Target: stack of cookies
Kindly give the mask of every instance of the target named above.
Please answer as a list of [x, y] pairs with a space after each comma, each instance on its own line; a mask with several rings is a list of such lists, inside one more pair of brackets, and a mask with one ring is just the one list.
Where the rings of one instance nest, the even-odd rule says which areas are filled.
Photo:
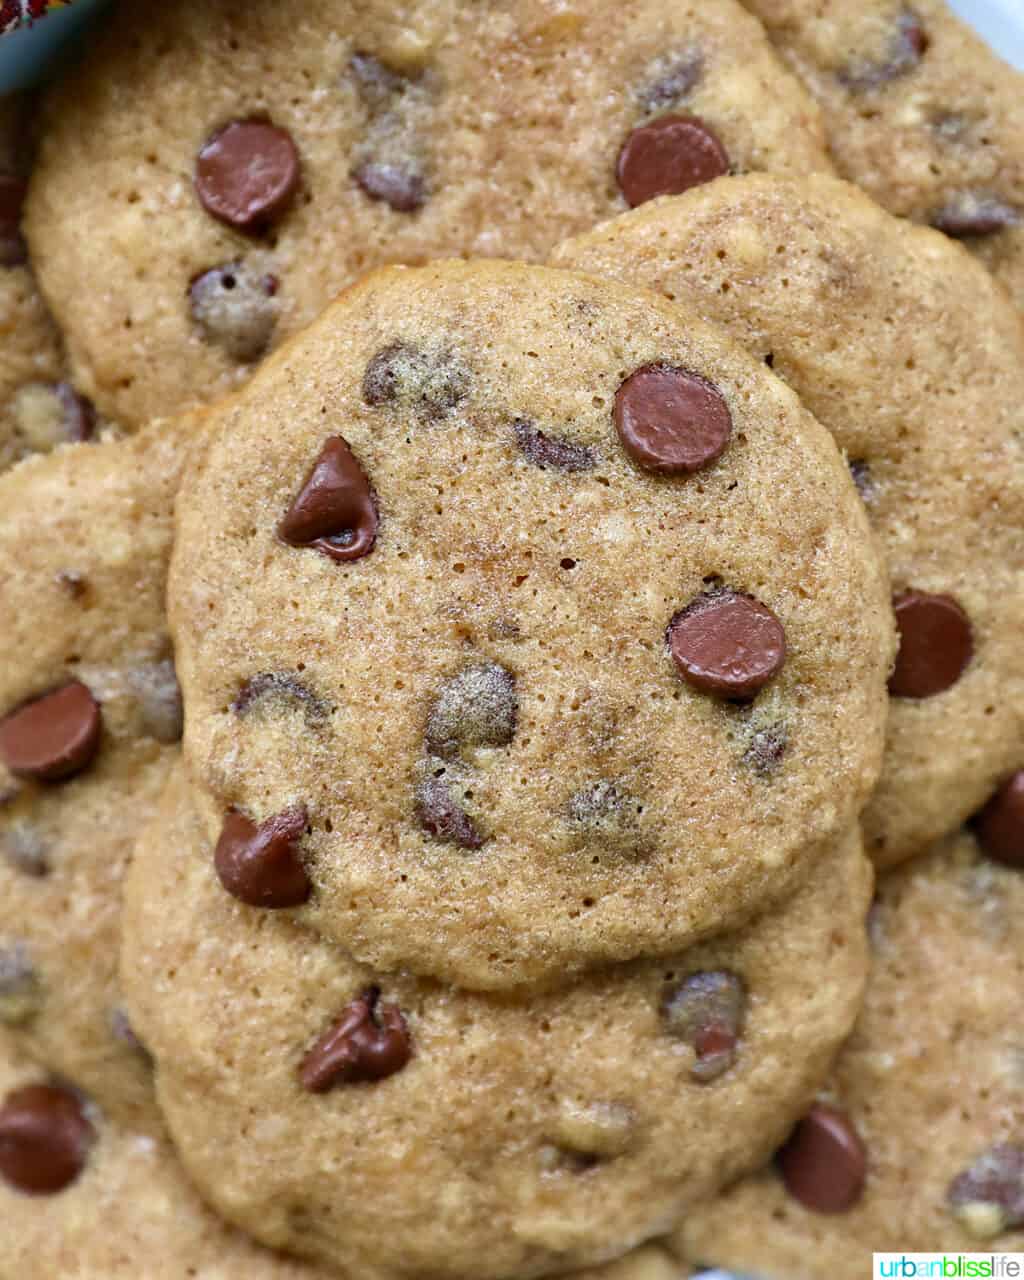
[[1024, 1249], [1024, 1052], [1015, 1003], [1024, 955], [1024, 429], [1024, 100], [1020, 79], [935, 1], [747, 0], [556, 0], [192, 3], [117, 7], [84, 58], [38, 102], [4, 104], [0, 184], [0, 281], [7, 337], [0, 358], [0, 1078], [0, 1280], [534, 1280], [675, 1280], [710, 1267], [770, 1280], [865, 1276], [872, 1251]]

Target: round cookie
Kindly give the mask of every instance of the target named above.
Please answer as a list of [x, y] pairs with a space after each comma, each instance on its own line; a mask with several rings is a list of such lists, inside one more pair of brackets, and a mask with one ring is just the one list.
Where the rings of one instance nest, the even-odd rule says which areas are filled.
[[977, 810], [1007, 773], [1024, 764], [1024, 669], [1019, 652], [1024, 620], [1024, 443], [1021, 429], [1024, 394], [1024, 340], [1019, 315], [986, 273], [959, 248], [934, 233], [891, 218], [857, 190], [826, 176], [794, 181], [750, 174], [637, 210], [559, 248], [555, 262], [651, 287], [725, 326], [792, 387], [844, 450], [888, 562], [901, 647], [892, 679], [887, 749], [880, 784], [864, 816], [868, 850], [881, 866], [917, 853]]
[[784, 386], [724, 335], [652, 294], [545, 268], [482, 261], [382, 270], [352, 289], [233, 398], [208, 413], [208, 449], [183, 486], [168, 601], [187, 711], [186, 756], [226, 891], [257, 907], [294, 908], [298, 918], [378, 969], [404, 968], [479, 989], [555, 980], [598, 962], [677, 950], [781, 897], [855, 816], [877, 777], [891, 650], [889, 598], [860, 502], [831, 440]]
[[[819, 1109], [800, 1137], [797, 1161], [783, 1159], [789, 1185], [805, 1197], [801, 1203], [774, 1169], [744, 1180], [709, 1207], [689, 1215], [674, 1238], [684, 1257], [778, 1280], [853, 1280], [864, 1275], [873, 1251], [1012, 1252], [1024, 1249], [1024, 1116], [1021, 1105], [1024, 1064], [1018, 1014], [1024, 950], [1019, 924], [1024, 900], [1021, 874], [984, 859], [971, 836], [961, 834], [881, 881], [872, 915], [873, 961], [864, 1008], [824, 1095], [833, 1127], [829, 1138]], [[843, 1180], [853, 1187], [863, 1178], [859, 1194], [845, 1210], [821, 1212]]]
[[856, 1014], [867, 963], [863, 923], [872, 879], [856, 833], [844, 837], [822, 860], [784, 908], [676, 957], [599, 970], [552, 994], [474, 994], [403, 974], [377, 974], [284, 916], [251, 911], [224, 893], [183, 776], [172, 782], [156, 821], [140, 838], [127, 882], [121, 971], [133, 1018], [156, 1056], [158, 1098], [182, 1160], [205, 1196], [227, 1217], [271, 1246], [287, 1248], [365, 1279], [399, 1276], [503, 1277], [541, 1275], [607, 1260], [671, 1226], [682, 1210], [765, 1157], [813, 1093]]
[[153, 1105], [150, 1064], [125, 1015], [117, 983], [121, 882], [135, 837], [154, 810], [169, 764], [179, 753], [181, 710], [163, 605], [172, 528], [172, 501], [181, 465], [183, 429], [164, 424], [129, 441], [64, 447], [47, 456], [28, 460], [0, 479], [0, 613], [4, 659], [0, 666], [0, 1025], [23, 1053], [86, 1088], [109, 1114], [129, 1124], [150, 1124]]
[[[240, 6], [227, 0], [192, 5], [178, 1], [144, 14], [125, 2], [82, 64], [52, 91], [46, 112], [41, 161], [29, 200], [28, 231], [46, 294], [67, 337], [75, 375], [100, 408], [129, 427], [223, 392], [245, 378], [262, 352], [303, 328], [342, 287], [373, 265], [464, 254], [540, 260], [560, 238], [628, 207], [616, 171], [635, 200], [653, 187], [703, 180], [728, 167], [801, 173], [830, 169], [817, 110], [771, 49], [761, 27], [733, 0], [589, 0], [498, 0], [482, 10], [473, 0], [306, 4], [296, 0]], [[678, 122], [640, 135], [619, 164], [632, 132], [671, 117]], [[255, 169], [263, 178], [248, 188], [244, 177]]]
[[1010, 290], [1018, 306], [1024, 307], [1024, 76], [1005, 63], [940, 0], [769, 0], [742, 0], [764, 22], [782, 56], [812, 92], [824, 112], [832, 156], [841, 174], [866, 190], [890, 212], [932, 225], [961, 241], [987, 263]]
[[[183, 1280], [328, 1280], [326, 1272], [264, 1250], [218, 1219], [201, 1201], [186, 1179], [166, 1136], [135, 1132], [110, 1119], [83, 1094], [42, 1074], [0, 1034], [0, 1218], [4, 1225], [3, 1248], [0, 1252], [0, 1280], [139, 1280]], [[26, 1190], [11, 1181], [11, 1174], [35, 1189]]]

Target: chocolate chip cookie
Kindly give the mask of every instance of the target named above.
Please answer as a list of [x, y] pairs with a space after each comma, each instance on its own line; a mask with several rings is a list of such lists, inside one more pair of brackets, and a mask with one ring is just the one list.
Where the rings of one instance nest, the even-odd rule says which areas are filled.
[[971, 836], [962, 834], [882, 880], [872, 913], [873, 965], [864, 1008], [825, 1093], [797, 1127], [769, 1170], [743, 1181], [711, 1207], [688, 1216], [676, 1239], [688, 1258], [780, 1280], [855, 1279], [871, 1265], [871, 1251], [1014, 1252], [1024, 1247], [1024, 1157], [1020, 1107], [1024, 1062], [1017, 1012], [1024, 954], [1019, 924], [1024, 901], [1021, 873], [988, 859]]
[[598, 962], [677, 950], [785, 894], [859, 810], [877, 776], [893, 641], [888, 594], [861, 503], [832, 441], [783, 384], [718, 330], [653, 294], [546, 268], [479, 262], [382, 270], [348, 292], [239, 394], [208, 413], [205, 455], [182, 486], [169, 602], [186, 708], [186, 754], [224, 891], [259, 911], [283, 909], [378, 969], [404, 968], [478, 989], [554, 980]]
[[790, 68], [802, 78], [824, 111], [832, 155], [841, 174], [860, 185], [892, 212], [931, 225], [959, 240], [985, 261], [1010, 289], [1019, 307], [1024, 305], [1024, 77], [997, 57], [984, 41], [954, 15], [943, 0], [823, 0], [744, 0], [745, 5], [762, 19]]
[[974, 813], [1006, 775], [1024, 764], [1024, 674], [1020, 638], [1024, 630], [1024, 341], [1019, 314], [989, 277], [962, 249], [935, 233], [891, 217], [854, 188], [824, 176], [797, 181], [750, 174], [633, 212], [561, 247], [555, 261], [652, 287], [723, 324], [794, 389], [842, 448], [888, 562], [900, 648], [890, 680], [891, 705], [886, 756], [880, 785], [864, 816], [869, 850], [881, 866], [912, 855]]
[[67, 1081], [53, 1079], [18, 1053], [0, 1030], [0, 1218], [4, 1225], [0, 1270], [1, 1280], [139, 1280], [181, 1280], [185, 1276], [208, 1280], [329, 1280], [326, 1272], [264, 1250], [222, 1222], [204, 1206], [186, 1178], [166, 1136], [136, 1132], [111, 1119], [94, 1101]]
[[164, 612], [164, 592], [171, 537], [171, 506], [184, 448], [179, 430], [166, 423], [131, 440], [64, 449], [27, 461], [0, 479], [0, 603], [4, 658], [0, 666], [0, 1025], [31, 1059], [87, 1088], [108, 1113], [134, 1125], [152, 1122], [150, 1061], [123, 1008], [116, 979], [121, 881], [134, 839], [152, 812], [181, 735], [181, 707]]
[[206, 835], [182, 776], [173, 781], [155, 822], [139, 841], [127, 882], [122, 973], [132, 1017], [155, 1056], [159, 1099], [181, 1157], [204, 1194], [221, 1213], [260, 1239], [359, 1277], [543, 1275], [605, 1260], [668, 1228], [683, 1210], [767, 1155], [812, 1096], [858, 1009], [867, 960], [863, 924], [872, 878], [855, 834], [829, 849], [785, 907], [680, 955], [599, 970], [556, 992], [474, 994], [407, 974], [374, 972], [281, 913], [255, 911], [223, 891], [217, 851]]
[[773, 52], [761, 28], [735, 0], [589, 0], [499, 0], [482, 10], [473, 0], [308, 4], [295, 0], [244, 5], [218, 0], [196, 5], [177, 0], [144, 13], [126, 2], [81, 66], [54, 89], [46, 114], [41, 161], [29, 201], [28, 230], [45, 292], [67, 337], [75, 375], [100, 408], [130, 426], [225, 391], [246, 377], [258, 359], [313, 318], [338, 290], [372, 265], [464, 254], [541, 260], [558, 239], [662, 191], [679, 190], [730, 170], [767, 169], [798, 173], [829, 169], [817, 108]]

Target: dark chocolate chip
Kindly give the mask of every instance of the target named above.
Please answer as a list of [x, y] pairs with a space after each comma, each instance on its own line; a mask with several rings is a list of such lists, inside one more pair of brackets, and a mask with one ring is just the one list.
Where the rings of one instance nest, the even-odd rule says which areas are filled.
[[819, 1213], [841, 1213], [852, 1207], [861, 1196], [865, 1182], [867, 1158], [863, 1143], [846, 1114], [833, 1106], [817, 1103], [798, 1124], [776, 1157], [777, 1166], [788, 1192], [805, 1207]]
[[368, 363], [362, 383], [363, 398], [368, 405], [375, 407], [390, 405], [411, 409], [427, 422], [445, 418], [458, 407], [468, 394], [470, 381], [467, 369], [451, 351], [445, 350], [430, 354], [406, 342], [396, 341], [378, 351]]
[[371, 987], [347, 1006], [340, 1018], [317, 1042], [304, 1058], [300, 1070], [300, 1081], [306, 1090], [316, 1093], [325, 1092], [338, 1084], [377, 1081], [398, 1073], [412, 1057], [412, 1043], [405, 1018], [396, 1004], [379, 1001], [379, 989]]
[[458, 802], [449, 783], [443, 778], [431, 777], [424, 780], [417, 789], [416, 804], [416, 816], [421, 826], [432, 836], [443, 843], [449, 843], [468, 850], [478, 850], [484, 843], [484, 838], [473, 821]]
[[927, 50], [930, 42], [927, 32], [920, 18], [908, 7], [899, 13], [886, 55], [882, 60], [856, 62], [838, 71], [838, 80], [855, 93], [877, 88], [914, 70]]
[[391, 163], [364, 161], [352, 169], [352, 177], [360, 188], [369, 198], [386, 203], [396, 212], [413, 212], [422, 207], [427, 198], [426, 182], [422, 174], [407, 166]]
[[0, 267], [12, 267], [23, 265], [27, 260], [27, 249], [20, 230], [21, 211], [26, 191], [26, 183], [20, 178], [11, 174], [0, 174]]
[[248, 905], [270, 909], [279, 909], [302, 905], [310, 895], [311, 883], [298, 854], [297, 843], [308, 825], [305, 806], [297, 806], [267, 819], [258, 826], [239, 812], [231, 811], [226, 815], [214, 856], [215, 867], [222, 885], [232, 895]]
[[649, 78], [637, 91], [636, 97], [644, 111], [653, 112], [674, 105], [691, 92], [700, 79], [703, 71], [703, 59], [699, 50], [692, 49], [680, 54], [659, 59]]
[[53, 1085], [35, 1084], [16, 1089], [6, 1096], [0, 1108], [0, 1174], [14, 1190], [29, 1194], [52, 1194], [62, 1191], [78, 1177], [84, 1169], [95, 1134], [78, 1097], [68, 1089]]
[[732, 423], [729, 407], [717, 387], [700, 375], [678, 367], [660, 363], [640, 367], [623, 381], [615, 395], [613, 417], [622, 446], [633, 461], [645, 470], [664, 475], [688, 474], [703, 469], [720, 457], [730, 439]]
[[899, 637], [899, 646], [894, 669], [889, 681], [889, 693], [896, 697], [920, 699], [936, 695], [952, 687], [961, 677], [973, 654], [973, 638], [970, 620], [957, 602], [948, 596], [908, 590], [894, 598], [893, 605]]
[[1002, 784], [975, 818], [973, 824], [980, 845], [987, 857], [1010, 867], [1024, 869], [1024, 768], [1014, 773]]
[[207, 340], [219, 346], [232, 358], [243, 363], [258, 360], [268, 348], [279, 316], [280, 306], [276, 299], [277, 278], [252, 268], [242, 261], [236, 261], [209, 269], [196, 277], [188, 288], [191, 316]]
[[93, 405], [88, 399], [78, 393], [69, 382], [60, 382], [55, 385], [54, 392], [62, 409], [65, 438], [72, 442], [82, 442], [90, 439], [94, 433], [96, 424], [96, 413]]
[[782, 669], [787, 651], [784, 627], [771, 610], [753, 597], [724, 588], [699, 596], [671, 619], [666, 634], [671, 655], [682, 677], [695, 688], [727, 699], [741, 701], [751, 699]]
[[551, 469], [566, 472], [580, 472], [593, 469], [597, 463], [597, 456], [594, 450], [586, 446], [564, 438], [545, 434], [528, 421], [518, 420], [513, 424], [517, 446], [524, 456], [534, 465], [542, 469]]
[[662, 1014], [667, 1030], [693, 1047], [696, 1058], [690, 1074], [700, 1083], [707, 1083], [719, 1077], [735, 1063], [737, 1046], [744, 1027], [747, 1002], [746, 992], [741, 979], [729, 971], [701, 971], [690, 975], [665, 995], [662, 1004]]
[[933, 227], [956, 239], [968, 239], [993, 234], [1021, 224], [1024, 220], [1024, 212], [1019, 208], [993, 195], [972, 193], [961, 193], [948, 201], [943, 207], [932, 214], [929, 220]]
[[742, 757], [743, 763], [760, 777], [766, 778], [772, 776], [778, 769], [784, 757], [788, 744], [788, 732], [783, 724], [773, 724], [754, 732]]
[[56, 690], [30, 702], [0, 720], [0, 758], [15, 775], [46, 781], [59, 781], [69, 778], [85, 769], [92, 761], [99, 747], [102, 717], [99, 705], [85, 685], [78, 681], [72, 681]]
[[728, 173], [730, 166], [728, 154], [717, 136], [703, 121], [691, 116], [670, 115], [661, 117], [632, 131], [620, 150], [616, 170], [618, 184], [628, 204], [635, 207], [658, 196], [679, 194]]
[[262, 229], [285, 209], [298, 188], [300, 173], [299, 155], [288, 131], [261, 120], [232, 121], [213, 135], [198, 152], [195, 173], [195, 187], [200, 202], [210, 214], [238, 230], [250, 232]]
[[255, 675], [244, 682], [231, 706], [236, 715], [243, 718], [263, 708], [281, 711], [292, 709], [301, 709], [307, 722], [312, 724], [322, 721], [329, 711], [324, 703], [296, 674], [281, 672], [268, 672]]
[[328, 438], [278, 529], [280, 537], [290, 545], [302, 547], [311, 546], [330, 558], [342, 562], [350, 562], [364, 557], [374, 549], [379, 523], [375, 495], [363, 470], [345, 440], [340, 435]]
[[515, 676], [498, 663], [487, 663], [467, 668], [443, 683], [428, 717], [426, 732], [427, 750], [434, 755], [449, 759], [467, 749], [504, 746], [511, 742], [516, 730], [518, 703]]
[[42, 989], [37, 975], [23, 943], [16, 943], [9, 946], [0, 946], [0, 1024], [8, 1026], [19, 1026], [31, 1021], [38, 1013], [42, 1003]]
[[983, 1238], [994, 1236], [1004, 1231], [1024, 1225], [1024, 1147], [1013, 1143], [1004, 1143], [992, 1147], [981, 1155], [972, 1165], [952, 1180], [947, 1193], [949, 1205], [971, 1234]]

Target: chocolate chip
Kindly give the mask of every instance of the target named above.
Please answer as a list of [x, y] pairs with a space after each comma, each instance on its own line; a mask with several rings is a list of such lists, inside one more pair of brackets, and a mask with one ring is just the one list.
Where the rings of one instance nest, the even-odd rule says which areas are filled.
[[653, 112], [675, 104], [692, 91], [701, 77], [703, 70], [703, 58], [698, 50], [692, 49], [683, 53], [662, 58], [650, 69], [649, 78], [637, 91], [636, 96], [644, 111]]
[[717, 387], [700, 375], [678, 367], [654, 362], [639, 368], [623, 381], [615, 395], [613, 417], [622, 446], [633, 461], [645, 470], [664, 475], [688, 474], [707, 467], [721, 455], [730, 440], [732, 421], [728, 405]]
[[586, 446], [561, 437], [547, 435], [526, 420], [518, 420], [513, 423], [517, 447], [531, 463], [542, 469], [551, 469], [571, 473], [593, 469], [598, 462], [595, 451]]
[[44, 877], [50, 869], [46, 843], [37, 827], [25, 821], [12, 821], [4, 830], [0, 831], [0, 851], [6, 859], [16, 870], [34, 877]]
[[384, 202], [397, 212], [414, 212], [425, 203], [427, 196], [426, 182], [422, 174], [405, 166], [389, 163], [364, 161], [352, 169], [352, 177], [364, 193], [373, 200]]
[[337, 1023], [322, 1036], [304, 1058], [300, 1070], [300, 1080], [306, 1090], [317, 1093], [326, 1091], [338, 1084], [377, 1081], [398, 1073], [412, 1057], [412, 1044], [405, 1018], [396, 1004], [380, 1002], [378, 988], [371, 987], [347, 1006]]
[[73, 442], [81, 442], [90, 439], [94, 433], [96, 422], [96, 412], [91, 402], [76, 391], [69, 382], [61, 382], [55, 385], [55, 393], [62, 409], [66, 438]]
[[78, 443], [93, 438], [96, 422], [96, 413], [90, 401], [81, 395], [67, 382], [52, 384], [30, 381], [18, 388], [11, 401], [11, 409], [17, 431], [31, 449], [44, 453], [64, 443]]
[[467, 668], [443, 683], [428, 717], [426, 732], [427, 749], [431, 754], [445, 758], [456, 756], [466, 749], [504, 746], [512, 741], [516, 729], [518, 702], [514, 675], [498, 663], [487, 663]]
[[697, 1056], [691, 1070], [691, 1076], [702, 1084], [718, 1078], [734, 1064], [737, 1046], [744, 1026], [747, 998], [743, 982], [734, 974], [727, 971], [701, 971], [690, 975], [666, 994], [662, 1004], [662, 1016], [668, 1031], [691, 1046]]
[[11, 1026], [22, 1025], [32, 1020], [39, 1012], [42, 1002], [42, 989], [24, 944], [16, 943], [8, 947], [0, 946], [0, 1024]]
[[119, 1007], [110, 1011], [109, 1020], [110, 1029], [114, 1039], [135, 1052], [149, 1064], [153, 1062], [152, 1055], [137, 1035], [125, 1011]]
[[1024, 768], [1014, 773], [1002, 784], [975, 818], [973, 824], [979, 842], [986, 856], [1009, 867], [1024, 869]]
[[68, 1089], [53, 1085], [35, 1084], [16, 1089], [6, 1096], [0, 1108], [0, 1174], [15, 1190], [29, 1194], [54, 1194], [68, 1187], [83, 1171], [95, 1134], [78, 1097]]
[[1024, 219], [1024, 213], [1018, 208], [995, 196], [975, 193], [962, 193], [950, 199], [945, 206], [933, 213], [929, 220], [932, 226], [953, 238], [966, 239], [993, 234], [1021, 224]]
[[102, 720], [100, 707], [84, 684], [72, 680], [59, 689], [35, 699], [0, 720], [0, 758], [16, 776], [48, 781], [65, 780], [82, 771], [91, 763], [99, 747]]
[[1007, 1230], [1024, 1225], [1024, 1147], [1011, 1143], [994, 1145], [951, 1182], [947, 1194], [948, 1202], [956, 1215], [971, 1234], [979, 1238], [989, 1238]]
[[390, 405], [411, 409], [426, 421], [435, 421], [446, 417], [458, 407], [469, 393], [469, 373], [461, 362], [451, 351], [445, 350], [430, 354], [408, 343], [396, 341], [378, 351], [367, 365], [362, 384], [363, 398], [368, 405], [375, 407]]
[[193, 280], [189, 288], [190, 313], [206, 339], [219, 346], [232, 358], [243, 363], [259, 360], [269, 346], [280, 312], [276, 277], [254, 269], [241, 260], [208, 269]]
[[643, 837], [638, 817], [642, 807], [621, 784], [604, 779], [599, 779], [579, 789], [570, 796], [567, 808], [567, 817], [570, 828], [586, 849], [605, 849], [621, 857], [639, 857], [650, 851]]
[[180, 741], [183, 731], [183, 704], [173, 660], [169, 658], [137, 666], [129, 671], [128, 680], [138, 701], [140, 713], [140, 728], [143, 733], [161, 743], [170, 744]]
[[376, 113], [390, 106], [394, 98], [404, 92], [409, 82], [404, 76], [393, 70], [372, 54], [357, 51], [350, 59], [349, 66], [364, 105], [372, 112]]
[[867, 504], [874, 500], [877, 495], [877, 491], [872, 477], [870, 465], [866, 461], [858, 459], [850, 460], [848, 465], [851, 477], [863, 502]]
[[207, 212], [236, 229], [249, 232], [260, 230], [281, 213], [293, 197], [299, 185], [300, 167], [298, 152], [289, 132], [265, 121], [243, 120], [230, 123], [211, 136], [198, 153], [194, 180], [198, 198]]
[[958, 681], [973, 654], [973, 639], [970, 621], [960, 605], [951, 597], [909, 590], [894, 598], [893, 606], [899, 637], [899, 645], [894, 669], [889, 681], [889, 693], [895, 697], [922, 699], [943, 692]]
[[478, 850], [484, 843], [484, 838], [473, 821], [458, 802], [449, 783], [444, 778], [430, 777], [421, 782], [417, 789], [416, 804], [416, 816], [421, 826], [432, 836], [443, 843], [449, 843], [468, 850]]
[[788, 747], [788, 732], [783, 724], [774, 724], [754, 732], [742, 757], [743, 763], [760, 777], [766, 778], [772, 776], [778, 769]]
[[897, 17], [895, 27], [885, 58], [878, 61], [864, 61], [845, 67], [838, 72], [838, 80], [852, 91], [860, 92], [879, 87], [914, 70], [929, 47], [930, 41], [926, 30], [918, 16], [910, 8], [904, 8]]
[[345, 440], [338, 435], [327, 439], [296, 497], [278, 527], [280, 537], [292, 546], [311, 546], [330, 558], [342, 562], [352, 562], [365, 556], [373, 550], [379, 524], [375, 495], [364, 472]]
[[867, 1157], [862, 1141], [845, 1112], [824, 1104], [816, 1104], [798, 1124], [776, 1157], [777, 1166], [788, 1192], [805, 1207], [819, 1213], [841, 1213], [852, 1207], [861, 1196], [865, 1182]]
[[21, 212], [27, 187], [25, 182], [19, 177], [9, 174], [0, 174], [0, 266], [11, 267], [23, 265], [27, 260], [27, 249], [20, 230]]
[[782, 669], [787, 651], [784, 627], [771, 610], [753, 597], [724, 588], [700, 595], [671, 619], [667, 632], [667, 640], [672, 657], [682, 677], [695, 688], [731, 700], [744, 701], [753, 697]]
[[328, 712], [327, 707], [297, 675], [281, 672], [268, 672], [255, 675], [244, 682], [231, 706], [236, 715], [243, 718], [261, 709], [280, 711], [291, 709], [301, 709], [308, 724], [314, 724], [323, 720]]
[[661, 117], [632, 131], [620, 150], [616, 170], [617, 181], [628, 204], [635, 207], [658, 196], [679, 194], [728, 173], [730, 166], [729, 157], [718, 137], [703, 121], [691, 116], [670, 115]]
[[222, 886], [233, 896], [251, 906], [274, 909], [298, 906], [308, 900], [312, 885], [299, 857], [296, 845], [308, 825], [305, 806], [298, 806], [272, 816], [258, 825], [234, 809], [226, 815], [214, 855], [215, 867]]

